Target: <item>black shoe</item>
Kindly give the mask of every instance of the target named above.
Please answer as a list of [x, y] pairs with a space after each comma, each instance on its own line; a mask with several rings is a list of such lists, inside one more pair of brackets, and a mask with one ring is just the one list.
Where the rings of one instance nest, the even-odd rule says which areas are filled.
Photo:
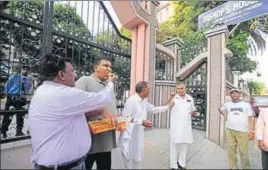
[[182, 168], [179, 163], [180, 162], [177, 162], [178, 168], [178, 169], [182, 169]]
[[7, 138], [7, 136], [6, 132], [2, 132], [3, 136], [3, 138]]
[[179, 162], [177, 162], [178, 168], [178, 169], [182, 170], [186, 170], [186, 168], [185, 168], [181, 166], [180, 166]]
[[21, 132], [17, 132], [16, 135], [17, 136], [24, 136], [25, 134]]

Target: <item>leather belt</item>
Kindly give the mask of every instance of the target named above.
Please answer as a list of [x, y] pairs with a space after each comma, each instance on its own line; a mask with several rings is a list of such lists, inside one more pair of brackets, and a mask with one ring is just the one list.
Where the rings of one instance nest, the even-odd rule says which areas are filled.
[[42, 165], [37, 165], [38, 169], [41, 170], [57, 170], [55, 169], [60, 170], [69, 170], [73, 168], [78, 166], [79, 165], [83, 162], [85, 157], [83, 157], [71, 163], [62, 165], [54, 166], [47, 167]]

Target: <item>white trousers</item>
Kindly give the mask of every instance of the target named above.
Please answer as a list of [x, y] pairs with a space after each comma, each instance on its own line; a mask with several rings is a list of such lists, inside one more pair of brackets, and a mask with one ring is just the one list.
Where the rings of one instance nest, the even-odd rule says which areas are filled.
[[124, 164], [124, 169], [141, 169], [141, 162], [140, 161], [136, 161], [131, 159], [126, 159], [124, 155], [122, 153], [122, 156]]
[[170, 167], [175, 169], [179, 169], [178, 168], [177, 162], [179, 162], [180, 166], [182, 166], [184, 169], [186, 166], [186, 160], [188, 145], [190, 144], [184, 143], [175, 143], [171, 141], [170, 144]]

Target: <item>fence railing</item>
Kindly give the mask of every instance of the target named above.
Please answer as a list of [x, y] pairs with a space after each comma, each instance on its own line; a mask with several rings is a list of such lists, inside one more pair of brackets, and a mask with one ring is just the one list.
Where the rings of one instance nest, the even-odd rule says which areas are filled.
[[[183, 81], [187, 88], [187, 93], [191, 95], [194, 99], [196, 108], [197, 108], [197, 113], [196, 115], [192, 117], [192, 126], [197, 129], [204, 130], [206, 129], [206, 99], [207, 77], [207, 63], [205, 62], [197, 68], [184, 80]], [[179, 65], [181, 66], [176, 68], [182, 68], [190, 62], [200, 54], [201, 54], [207, 51], [207, 47], [205, 44], [207, 43], [201, 43], [198, 46], [184, 47], [178, 50], [178, 58], [181, 58], [181, 61], [176, 64]]]
[[155, 79], [158, 80], [174, 81], [175, 67], [175, 62], [173, 58], [157, 50], [156, 51], [155, 69]]
[[[18, 107], [15, 100], [9, 110], [5, 107], [7, 100], [4, 87], [10, 76], [16, 74], [20, 75], [22, 72], [22, 67], [27, 65], [32, 87], [28, 93], [27, 100], [30, 100], [40, 80], [39, 70], [41, 58], [47, 53], [52, 53], [70, 59], [79, 78], [84, 75], [90, 75], [93, 71], [93, 65], [94, 59], [102, 56], [106, 56], [111, 58], [113, 66], [113, 70], [119, 77], [116, 89], [117, 106], [120, 112], [128, 96], [130, 85], [131, 40], [121, 35], [102, 1], [19, 1], [7, 1], [0, 4], [0, 24], [1, 28], [0, 33], [0, 66], [1, 70], [0, 75], [0, 108], [1, 128], [2, 136], [1, 143], [9, 142], [29, 138], [27, 123], [28, 104]], [[22, 124], [22, 133], [18, 133], [20, 130]], [[3, 120], [6, 125], [3, 129]], [[6, 135], [2, 132], [6, 131]]]
[[[181, 61], [177, 61], [177, 69], [182, 68], [196, 57], [200, 54], [207, 51], [207, 48], [206, 43], [200, 43], [202, 44], [188, 47], [183, 47], [177, 50], [179, 51], [177, 52], [181, 59]], [[177, 71], [179, 71], [178, 69]]]

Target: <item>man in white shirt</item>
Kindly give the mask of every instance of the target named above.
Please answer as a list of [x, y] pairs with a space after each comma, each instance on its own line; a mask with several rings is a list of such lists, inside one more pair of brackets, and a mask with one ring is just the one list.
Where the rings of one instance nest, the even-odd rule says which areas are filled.
[[256, 136], [258, 141], [258, 145], [261, 151], [262, 159], [262, 165], [263, 169], [268, 169], [268, 107], [264, 108], [261, 108], [259, 114], [258, 119], [256, 125]]
[[173, 169], [185, 169], [186, 165], [186, 159], [188, 146], [193, 142], [192, 125], [192, 118], [191, 118], [195, 113], [196, 109], [194, 103], [194, 101], [192, 97], [186, 93], [186, 89], [184, 83], [181, 83], [177, 84], [176, 89], [177, 94], [173, 96], [171, 96], [171, 100], [175, 103], [171, 111], [170, 126], [170, 167]]
[[166, 106], [156, 107], [149, 103], [148, 104], [147, 98], [149, 94], [150, 89], [147, 82], [141, 80], [136, 86], [135, 91], [136, 89], [136, 94], [130, 97], [126, 102], [122, 115], [126, 117], [131, 116], [133, 120], [127, 126], [124, 132], [120, 134], [118, 146], [121, 151], [124, 161], [125, 169], [141, 169], [141, 162], [143, 155], [143, 147], [144, 131], [144, 127], [150, 128], [154, 125], [147, 119], [147, 113], [151, 113], [151, 114], [163, 112], [168, 110], [172, 105], [172, 103]]
[[252, 108], [250, 104], [241, 100], [240, 99], [241, 91], [238, 89], [231, 89], [230, 94], [232, 101], [224, 103], [219, 109], [220, 113], [225, 117], [226, 123], [226, 134], [228, 146], [228, 157], [231, 170], [232, 169], [238, 169], [237, 162], [237, 147], [239, 150], [243, 169], [250, 169], [250, 163], [248, 153], [248, 148], [249, 140], [253, 140], [255, 134], [254, 130], [255, 126], [255, 121]]
[[[65, 59], [52, 54], [48, 54], [43, 58], [41, 66], [41, 75], [44, 81], [36, 90], [31, 101], [29, 109], [29, 117], [28, 122], [31, 135], [33, 153], [30, 161], [34, 164], [35, 169], [52, 169], [84, 169], [84, 159], [91, 146], [91, 138], [89, 128], [85, 116], [85, 112], [89, 112], [87, 114], [92, 115], [92, 111], [98, 109], [105, 109], [109, 103], [111, 103], [113, 99], [113, 83], [109, 82], [105, 89], [99, 93], [87, 92], [74, 88], [76, 74], [72, 65], [69, 61]], [[113, 81], [112, 77], [109, 81]]]

